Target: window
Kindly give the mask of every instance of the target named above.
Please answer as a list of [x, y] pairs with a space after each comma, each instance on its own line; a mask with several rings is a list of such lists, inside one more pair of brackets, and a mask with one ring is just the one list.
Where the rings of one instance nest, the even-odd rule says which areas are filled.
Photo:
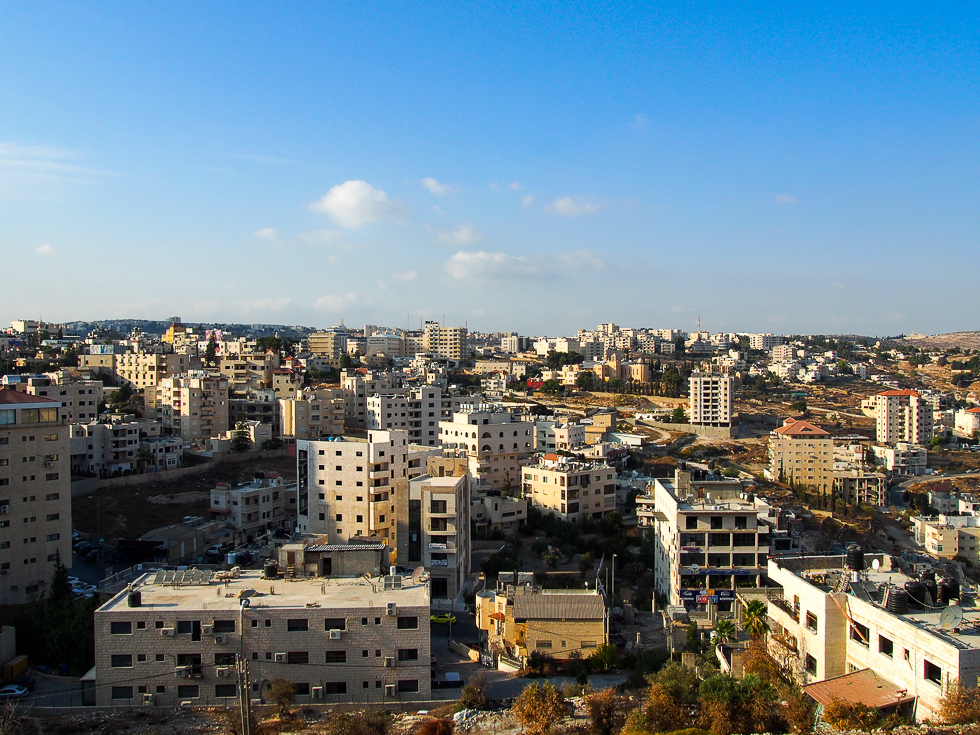
[[329, 650], [325, 652], [325, 663], [329, 664], [334, 663], [346, 663], [347, 659], [347, 655], [346, 650]]
[[418, 649], [398, 649], [397, 653], [397, 657], [399, 661], [418, 661]]
[[[399, 616], [397, 619], [397, 629], [418, 629], [418, 618], [414, 616]], [[364, 619], [364, 623], [366, 624], [366, 619]]]
[[215, 684], [215, 698], [221, 698], [238, 697], [237, 684]]
[[324, 630], [346, 630], [346, 618], [329, 618], [324, 620]]
[[133, 686], [113, 686], [111, 692], [112, 699], [133, 699]]
[[132, 626], [130, 621], [113, 621], [110, 625], [110, 634], [116, 635], [121, 634], [132, 634]]
[[812, 612], [808, 611], [806, 614], [806, 626], [809, 631], [813, 633], [817, 632], [818, 619], [816, 614]]
[[724, 527], [723, 522], [723, 516], [710, 516], [710, 529], [721, 529]]
[[234, 620], [215, 620], [213, 623], [213, 629], [215, 633], [235, 633], [236, 629], [236, 624]]
[[940, 667], [927, 660], [924, 660], [924, 671], [923, 678], [937, 684], [942, 684], [942, 671]]
[[141, 654], [137, 654], [137, 662], [146, 662], [147, 660], [147, 655], [144, 653], [139, 653]]
[[878, 637], [879, 649], [879, 653], [889, 657], [889, 658], [893, 657], [893, 647], [894, 649], [893, 641], [883, 636], [879, 635]]
[[129, 668], [133, 666], [133, 659], [131, 654], [113, 654], [111, 657], [111, 668]]
[[199, 685], [178, 685], [177, 690], [177, 695], [179, 699], [195, 698], [199, 697]]
[[809, 654], [805, 654], [805, 666], [807, 673], [815, 676], [817, 673], [817, 662], [815, 658]]
[[850, 638], [861, 645], [865, 646], [869, 646], [869, 631], [868, 627], [858, 623], [853, 623], [851, 627]]
[[234, 666], [236, 663], [237, 654], [233, 653], [215, 653], [214, 662], [216, 666]]
[[419, 692], [419, 684], [417, 678], [412, 680], [398, 680], [398, 692]]
[[309, 651], [294, 651], [287, 653], [287, 664], [309, 664]]
[[178, 621], [176, 627], [176, 633], [181, 634], [191, 634], [193, 631], [194, 625], [192, 621]]
[[304, 632], [308, 631], [308, 619], [287, 619], [287, 632]]
[[548, 649], [552, 648], [552, 640], [537, 640], [537, 648], [548, 648]]
[[686, 516], [686, 530], [694, 530], [698, 528], [698, 521], [696, 516]]
[[347, 684], [344, 680], [340, 682], [323, 682], [323, 690], [325, 695], [342, 695], [347, 693]]
[[155, 653], [155, 661], [158, 662], [164, 662], [165, 660], [165, 654], [161, 653], [157, 653], [156, 655]]

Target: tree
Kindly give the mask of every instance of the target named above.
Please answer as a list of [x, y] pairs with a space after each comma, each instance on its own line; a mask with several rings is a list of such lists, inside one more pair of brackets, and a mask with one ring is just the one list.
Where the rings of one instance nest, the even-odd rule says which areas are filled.
[[578, 375], [576, 379], [576, 387], [583, 391], [589, 391], [593, 390], [595, 379], [595, 373], [590, 370], [583, 370]]
[[296, 687], [293, 681], [280, 678], [273, 678], [268, 683], [266, 690], [266, 696], [279, 706], [279, 715], [285, 715], [295, 695]]
[[218, 347], [215, 333], [212, 331], [208, 340], [205, 352], [204, 361], [206, 366], [214, 366], [217, 361], [217, 351]]
[[353, 360], [349, 354], [345, 353], [340, 356], [339, 361], [339, 366], [341, 370], [350, 370], [353, 366]]
[[737, 634], [736, 627], [733, 621], [729, 619], [719, 619], [715, 626], [716, 640], [721, 643], [728, 642], [735, 642]]
[[805, 399], [801, 398], [794, 401], [789, 405], [790, 409], [797, 413], [806, 414], [807, 410], [807, 403]]
[[523, 691], [511, 707], [511, 712], [515, 719], [532, 735], [547, 735], [553, 726], [559, 723], [566, 715], [565, 703], [562, 695], [549, 681], [542, 685], [532, 681]]
[[689, 626], [687, 631], [685, 643], [685, 651], [689, 652], [700, 653], [702, 652], [702, 643], [701, 636], [698, 625], [696, 621], [692, 621]]
[[686, 423], [687, 419], [686, 414], [682, 406], [677, 406], [673, 411], [671, 415], [671, 423], [678, 423], [676, 424]]
[[249, 433], [247, 424], [245, 420], [241, 419], [236, 426], [231, 443], [231, 449], [235, 452], [242, 452], [249, 451], [252, 447], [252, 442]]
[[763, 638], [769, 631], [769, 625], [767, 621], [767, 604], [761, 600], [751, 600], [746, 607], [742, 623], [742, 628], [754, 638]]
[[602, 643], [590, 655], [588, 660], [593, 671], [600, 672], [607, 672], [615, 668], [619, 662], [619, 654], [616, 646], [610, 643]]
[[980, 689], [974, 688], [966, 688], [960, 680], [948, 688], [947, 692], [940, 702], [939, 715], [943, 722], [947, 724], [972, 724], [980, 722]]
[[133, 395], [132, 387], [128, 383], [124, 383], [120, 388], [109, 394], [109, 403], [115, 405], [119, 405], [127, 403]]
[[478, 673], [470, 678], [467, 684], [462, 688], [461, 693], [460, 702], [466, 709], [483, 710], [488, 709], [487, 682], [487, 677], [482, 673]]
[[607, 688], [588, 695], [584, 698], [585, 708], [590, 720], [591, 728], [593, 735], [611, 735], [621, 724], [624, 718], [621, 706], [621, 701], [612, 688]]
[[542, 392], [557, 395], [561, 392], [562, 388], [561, 384], [556, 379], [549, 379], [544, 381], [541, 388]]

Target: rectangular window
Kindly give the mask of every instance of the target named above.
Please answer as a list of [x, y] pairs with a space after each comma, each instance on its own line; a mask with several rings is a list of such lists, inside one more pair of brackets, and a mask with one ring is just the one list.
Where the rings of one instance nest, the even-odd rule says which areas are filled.
[[324, 620], [324, 630], [346, 630], [346, 618], [329, 618]]
[[817, 660], [812, 656], [806, 653], [805, 658], [805, 665], [806, 671], [810, 674], [815, 676], [817, 673]]
[[329, 664], [334, 663], [346, 663], [347, 659], [347, 654], [346, 650], [329, 650], [325, 652], [325, 663]]
[[398, 649], [397, 656], [399, 661], [418, 661], [418, 649]]
[[116, 668], [131, 668], [133, 665], [133, 659], [131, 654], [113, 654], [111, 657], [111, 667]]
[[309, 630], [308, 623], [308, 619], [287, 619], [287, 632], [305, 632]]
[[215, 657], [214, 660], [215, 666], [235, 666], [237, 655], [233, 652], [231, 653], [215, 653]]
[[192, 634], [194, 625], [192, 621], [178, 621], [176, 627], [176, 633], [181, 634]]
[[294, 651], [287, 653], [287, 664], [309, 664], [309, 651]]
[[942, 684], [942, 671], [940, 667], [927, 660], [924, 660], [924, 671], [923, 678], [937, 684]]
[[698, 521], [696, 516], [686, 516], [686, 530], [696, 530], [698, 527]]
[[893, 657], [893, 652], [894, 646], [893, 641], [883, 636], [879, 635], [878, 639], [879, 647], [879, 653], [889, 657], [889, 658]]
[[552, 648], [552, 640], [537, 640], [537, 648], [548, 648], [548, 649]]
[[403, 693], [419, 692], [419, 683], [417, 679], [411, 680], [398, 680], [398, 692]]
[[397, 619], [397, 629], [418, 629], [418, 618], [414, 616], [399, 616]]
[[132, 634], [132, 624], [128, 621], [113, 621], [110, 625], [110, 634], [116, 635], [123, 634]]
[[347, 693], [347, 683], [343, 681], [339, 682], [323, 682], [323, 690], [325, 695], [342, 695]]
[[111, 695], [112, 699], [133, 699], [133, 686], [114, 686], [111, 690]]
[[177, 690], [177, 695], [179, 699], [195, 698], [199, 697], [199, 685], [178, 685]]
[[213, 625], [213, 631], [216, 633], [235, 633], [236, 629], [236, 624], [234, 620], [214, 620]]
[[868, 627], [858, 623], [853, 623], [851, 627], [850, 638], [859, 644], [867, 647], [869, 644], [869, 631]]
[[812, 633], [816, 633], [817, 631], [818, 620], [816, 614], [812, 612], [808, 611], [806, 614], [806, 626], [808, 630]]
[[224, 698], [237, 697], [238, 695], [237, 684], [215, 684], [215, 698]]

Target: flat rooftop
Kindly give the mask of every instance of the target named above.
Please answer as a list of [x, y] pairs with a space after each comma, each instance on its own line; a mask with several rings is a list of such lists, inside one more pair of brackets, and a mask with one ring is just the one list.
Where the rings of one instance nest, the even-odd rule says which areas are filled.
[[132, 585], [142, 596], [140, 608], [129, 608], [125, 589], [99, 608], [99, 612], [140, 609], [161, 611], [170, 610], [206, 610], [237, 612], [240, 607], [240, 597], [249, 596], [251, 607], [313, 609], [383, 607], [391, 601], [404, 606], [429, 607], [429, 595], [426, 583], [412, 584], [411, 577], [402, 577], [402, 588], [384, 590], [384, 578], [340, 578], [264, 579], [260, 571], [243, 571], [237, 579], [220, 580], [208, 570], [196, 575], [199, 584], [154, 583], [156, 572], [147, 574], [135, 580]]

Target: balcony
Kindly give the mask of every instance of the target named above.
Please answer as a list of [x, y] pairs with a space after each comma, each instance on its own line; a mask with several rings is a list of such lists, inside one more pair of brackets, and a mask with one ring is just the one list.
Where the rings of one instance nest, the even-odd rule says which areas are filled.
[[781, 597], [774, 597], [767, 600], [770, 604], [787, 614], [794, 622], [799, 623], [799, 611], [794, 609], [794, 605]]

